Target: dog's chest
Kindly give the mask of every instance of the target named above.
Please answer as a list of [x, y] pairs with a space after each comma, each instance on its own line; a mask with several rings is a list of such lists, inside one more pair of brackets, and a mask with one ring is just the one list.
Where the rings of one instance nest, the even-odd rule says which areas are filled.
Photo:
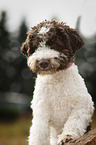
[[69, 114], [72, 109], [74, 105], [74, 101], [72, 101], [72, 94], [73, 88], [71, 91], [70, 88], [70, 84], [69, 86], [70, 80], [71, 79], [66, 76], [57, 74], [59, 75], [55, 76], [57, 75], [53, 76], [49, 75], [44, 76], [40, 77], [42, 76], [37, 77], [35, 89], [34, 93], [34, 97], [33, 102], [35, 107], [36, 104], [42, 103], [41, 107], [42, 105], [43, 107], [45, 103], [45, 109], [48, 109], [50, 117], [50, 123], [56, 125], [58, 127], [62, 126], [67, 119]]

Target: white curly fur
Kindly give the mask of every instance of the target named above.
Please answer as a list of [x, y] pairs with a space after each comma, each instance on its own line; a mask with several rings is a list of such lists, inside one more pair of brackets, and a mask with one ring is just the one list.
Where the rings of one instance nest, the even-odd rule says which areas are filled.
[[[43, 48], [41, 47], [38, 48], [28, 59], [27, 63], [30, 69], [31, 69], [34, 73], [36, 69], [36, 65], [37, 61], [39, 61], [43, 59], [50, 59], [50, 60], [52, 67], [57, 68], [61, 65], [57, 62], [59, 61], [54, 60], [55, 57], [59, 57], [59, 52], [56, 51], [49, 48], [44, 45]], [[52, 70], [50, 70], [46, 72], [42, 71], [42, 74], [48, 73]]]
[[[71, 135], [74, 139], [76, 139], [82, 136], [85, 132], [88, 125], [91, 120], [92, 115], [94, 109], [92, 100], [90, 95], [88, 92], [84, 82], [83, 78], [79, 75], [77, 66], [73, 63], [73, 65], [69, 68], [68, 69], [59, 71], [55, 73], [42, 75], [43, 74], [38, 74], [37, 77], [36, 81], [34, 94], [31, 107], [33, 111], [33, 116], [32, 125], [30, 129], [29, 144], [30, 145], [57, 145], [62, 139], [66, 138], [67, 135]], [[28, 58], [28, 65], [32, 70], [36, 69], [36, 61], [41, 59], [48, 58], [53, 61], [51, 61], [51, 63], [59, 65], [55, 60], [54, 62], [54, 57], [58, 57], [59, 56], [59, 52], [52, 50], [48, 48], [40, 48]]]

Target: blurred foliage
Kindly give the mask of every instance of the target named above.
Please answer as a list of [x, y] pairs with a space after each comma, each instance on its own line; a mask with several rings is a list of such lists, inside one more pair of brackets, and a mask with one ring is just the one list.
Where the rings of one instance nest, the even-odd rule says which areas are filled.
[[18, 32], [19, 32], [18, 36], [18, 40], [20, 44], [21, 45], [24, 41], [25, 40], [27, 35], [26, 34], [28, 30], [26, 23], [25, 17], [21, 22], [21, 24]]
[[75, 58], [75, 63], [78, 65], [80, 74], [82, 75], [84, 79], [87, 86], [89, 92], [92, 96], [93, 100], [95, 103], [96, 106], [96, 32], [94, 32], [94, 34], [92, 36], [88, 37], [83, 36], [80, 30], [80, 26], [81, 18], [79, 15], [76, 25], [76, 28], [77, 30], [80, 34], [84, 40], [85, 41], [85, 45], [76, 53]]
[[[22, 43], [26, 38], [27, 35], [26, 34], [28, 30], [25, 19], [22, 20], [19, 29], [16, 31], [18, 32], [10, 33], [7, 26], [7, 15], [5, 11], [3, 11], [2, 13], [1, 11], [0, 24], [0, 92], [14, 92], [25, 93], [30, 96], [32, 97], [33, 88], [34, 84], [34, 77], [35, 75], [29, 69], [26, 64], [26, 60], [25, 56], [22, 55], [20, 49]], [[0, 97], [2, 97], [1, 95]]]

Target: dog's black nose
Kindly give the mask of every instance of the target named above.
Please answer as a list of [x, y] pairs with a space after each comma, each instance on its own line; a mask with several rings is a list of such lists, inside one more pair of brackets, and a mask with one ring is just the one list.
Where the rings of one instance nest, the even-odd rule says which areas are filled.
[[39, 67], [43, 69], [44, 69], [48, 68], [49, 64], [49, 60], [43, 59], [42, 61], [41, 59], [38, 63]]

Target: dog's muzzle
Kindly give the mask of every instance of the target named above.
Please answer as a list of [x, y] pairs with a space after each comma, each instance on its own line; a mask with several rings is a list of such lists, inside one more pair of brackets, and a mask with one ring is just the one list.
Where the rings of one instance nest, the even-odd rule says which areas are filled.
[[42, 70], [48, 70], [50, 65], [50, 61], [47, 59], [43, 59], [39, 61], [38, 62], [38, 67]]

